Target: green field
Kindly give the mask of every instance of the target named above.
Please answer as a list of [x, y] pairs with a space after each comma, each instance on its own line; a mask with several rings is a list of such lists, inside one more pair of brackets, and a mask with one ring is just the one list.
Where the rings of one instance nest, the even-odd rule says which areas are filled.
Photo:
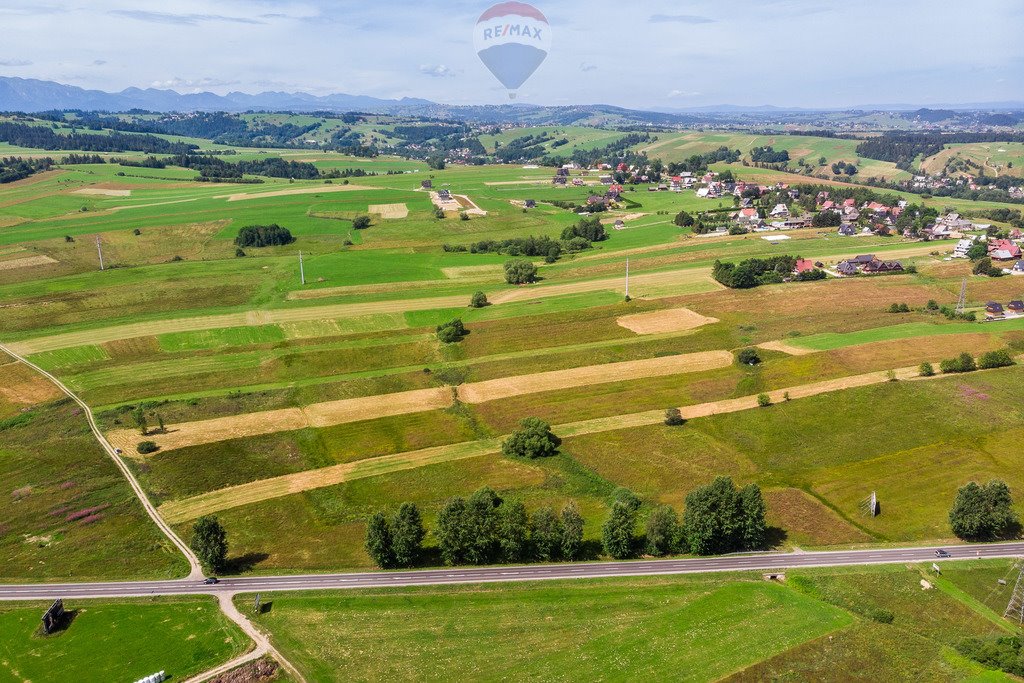
[[164, 670], [171, 680], [185, 680], [244, 653], [251, 646], [248, 637], [222, 615], [212, 598], [165, 598], [115, 602], [66, 600], [65, 608], [73, 616], [65, 630], [46, 636], [40, 634], [39, 618], [50, 604], [0, 604], [0, 629], [5, 635], [0, 641], [0, 679], [12, 681], [39, 681], [54, 680], [56, 668], [60, 677], [86, 682], [133, 681]]
[[[969, 594], [997, 588], [996, 580], [1011, 574], [1009, 562], [961, 563], [930, 591], [920, 590], [925, 567], [787, 571], [786, 584], [766, 583], [752, 576], [634, 578], [547, 583], [400, 589], [333, 594], [280, 594], [257, 620], [305, 675], [317, 680], [446, 680], [455, 669], [476, 680], [505, 680], [510, 677], [543, 680], [623, 680], [641, 676], [682, 680], [759, 680], [788, 677], [804, 680], [893, 680], [919, 676], [932, 680], [1009, 680], [957, 655], [953, 647], [966, 637], [1005, 633], [1011, 629], [992, 609], [972, 601]], [[881, 624], [871, 616], [883, 609], [891, 613], [891, 624]]]
[[[423, 161], [384, 155], [365, 159], [320, 149], [342, 128], [379, 145], [397, 145], [414, 119], [373, 115], [355, 119], [247, 113], [251, 126], [318, 126], [291, 149], [236, 148], [197, 141], [232, 162], [277, 156], [352, 176], [307, 181], [265, 177], [257, 184], [197, 182], [195, 169], [76, 164], [0, 188], [0, 265], [0, 301], [0, 339], [59, 377], [95, 409], [105, 431], [133, 430], [135, 407], [169, 427], [204, 420], [274, 419], [274, 413], [347, 399], [369, 399], [366, 415], [250, 437], [225, 431], [223, 441], [165, 449], [145, 459], [136, 456], [138, 433], [119, 441], [148, 493], [159, 504], [175, 503], [230, 487], [359, 462], [363, 477], [224, 510], [234, 571], [263, 573], [369, 567], [361, 542], [367, 516], [410, 499], [421, 504], [428, 526], [447, 497], [468, 494], [485, 483], [532, 508], [578, 500], [594, 553], [614, 487], [629, 486], [643, 498], [642, 518], [658, 503], [682, 507], [687, 491], [721, 473], [764, 486], [779, 548], [948, 539], [945, 515], [955, 488], [971, 478], [1001, 476], [1017, 488], [1014, 413], [992, 407], [1016, 404], [1018, 369], [936, 381], [844, 389], [758, 411], [712, 414], [672, 432], [651, 419], [670, 406], [714, 408], [733, 399], [906, 367], [971, 350], [1024, 349], [1024, 332], [1014, 321], [996, 325], [952, 323], [926, 313], [888, 314], [891, 303], [954, 305], [970, 263], [943, 261], [954, 245], [878, 237], [839, 239], [831, 229], [793, 231], [784, 245], [771, 244], [756, 234], [706, 238], [674, 225], [675, 214], [729, 209], [735, 201], [629, 186], [620, 207], [606, 214], [609, 238], [550, 263], [535, 255], [540, 282], [524, 288], [505, 284], [502, 265], [510, 256], [469, 249], [474, 243], [535, 236], [556, 239], [580, 218], [558, 203], [583, 203], [596, 191], [598, 171], [581, 177], [584, 187], [554, 188], [551, 168], [453, 163], [433, 171]], [[26, 579], [34, 562], [53, 575], [86, 576], [89, 555], [119, 558], [102, 571], [167, 577], [182, 569], [97, 452], [74, 463], [90, 487], [62, 489], [60, 439], [73, 439], [89, 454], [89, 437], [71, 405], [33, 399], [36, 387], [10, 382], [0, 414], [19, 423], [2, 433], [0, 448], [39, 457], [7, 459], [14, 489], [32, 491], [15, 505], [4, 542], [13, 578]], [[746, 291], [725, 290], [709, 277], [716, 260], [738, 261], [786, 253], [833, 264], [862, 252], [915, 264], [916, 274], [766, 286]], [[808, 162], [858, 161], [860, 176], [903, 177], [888, 165], [855, 158], [856, 139], [680, 130], [653, 133], [646, 152], [669, 163], [726, 145], [747, 155], [753, 146], [770, 144]], [[568, 369], [590, 374], [582, 385], [541, 384], [526, 393], [380, 417], [392, 394], [491, 382], [493, 388]], [[814, 351], [806, 356], [766, 350], [759, 368], [732, 366], [666, 376], [617, 377], [604, 366], [704, 352], [730, 352], [773, 341], [769, 348]], [[485, 447], [530, 415], [564, 428], [567, 437], [561, 455], [543, 462], [513, 462]], [[545, 151], [561, 154], [604, 148], [630, 131], [568, 125], [481, 131], [487, 151], [527, 135], [549, 135]], [[242, 226], [273, 223], [289, 228], [295, 242], [236, 253], [234, 238]], [[969, 306], [1021, 298], [1019, 279], [969, 279]], [[422, 180], [467, 198], [487, 215], [437, 217]], [[453, 455], [412, 470], [378, 470], [376, 460], [434, 448]], [[793, 174], [732, 163], [730, 172], [766, 184], [801, 180]], [[882, 494], [887, 514], [872, 521], [859, 518], [856, 507], [868, 488]], [[405, 205], [407, 218], [371, 217], [370, 228], [355, 231], [352, 220], [378, 205]], [[461, 318], [470, 332], [458, 345], [438, 342], [435, 326]], [[65, 523], [58, 513], [110, 504], [88, 525]], [[1002, 205], [935, 198], [927, 204], [964, 210]], [[925, 503], [914, 498], [907, 482], [936, 491]], [[696, 315], [704, 325], [674, 327], [673, 316]], [[476, 291], [484, 291], [492, 306], [468, 308]], [[658, 321], [648, 329], [627, 326], [636, 315]], [[98, 270], [97, 237], [107, 269]], [[627, 258], [631, 301], [625, 302]], [[55, 568], [55, 548], [68, 559]], [[936, 419], [951, 404], [954, 418]]]

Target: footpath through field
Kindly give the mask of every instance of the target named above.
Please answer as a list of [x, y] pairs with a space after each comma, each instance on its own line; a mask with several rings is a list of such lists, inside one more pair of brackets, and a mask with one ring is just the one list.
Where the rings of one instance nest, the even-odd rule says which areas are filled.
[[[158, 511], [171, 523], [183, 523], [204, 515], [305, 491], [450, 461], [460, 460], [499, 453], [504, 436], [492, 439], [448, 445], [375, 458], [246, 483], [162, 504]], [[664, 411], [655, 410], [558, 425], [553, 429], [560, 437], [564, 438], [657, 424], [664, 420]], [[767, 392], [773, 402], [810, 397], [820, 394], [892, 381], [888, 371], [879, 371]], [[757, 395], [693, 405], [680, 408], [683, 418], [692, 419], [759, 408]], [[897, 380], [921, 380], [917, 366], [894, 371]]]
[[[642, 378], [660, 377], [727, 367], [733, 362], [733, 355], [726, 351], [711, 351], [546, 372], [466, 384], [457, 388], [441, 387], [327, 402], [307, 406], [231, 416], [169, 426], [166, 434], [155, 434], [148, 437], [166, 451], [184, 447], [311, 427], [328, 427], [347, 423], [446, 408], [452, 405], [455, 396], [467, 403], [479, 403], [534, 393]], [[136, 430], [123, 429], [109, 432], [108, 439], [126, 453], [132, 453], [140, 437]]]

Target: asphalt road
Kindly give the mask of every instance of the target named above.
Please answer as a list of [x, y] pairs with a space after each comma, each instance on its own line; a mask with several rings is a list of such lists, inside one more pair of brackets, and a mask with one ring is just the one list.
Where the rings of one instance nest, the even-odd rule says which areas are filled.
[[738, 571], [772, 572], [801, 567], [826, 567], [931, 562], [984, 558], [1006, 558], [1024, 556], [1024, 543], [999, 544], [946, 547], [949, 558], [936, 558], [936, 547], [877, 549], [846, 551], [794, 553], [773, 553], [673, 560], [563, 564], [340, 574], [228, 578], [215, 585], [206, 585], [194, 580], [109, 583], [0, 585], [0, 600], [51, 600], [57, 598], [99, 598], [202, 594], [221, 595], [242, 592], [262, 592], [348, 589], [594, 578], [691, 574]]

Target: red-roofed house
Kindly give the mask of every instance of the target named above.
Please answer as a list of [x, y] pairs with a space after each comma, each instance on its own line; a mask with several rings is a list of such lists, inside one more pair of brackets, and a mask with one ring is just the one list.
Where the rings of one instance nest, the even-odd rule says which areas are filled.
[[813, 261], [809, 259], [798, 259], [794, 271], [797, 275], [798, 274], [809, 272], [815, 269], [815, 265]]
[[1021, 248], [1010, 240], [1001, 240], [993, 240], [989, 242], [989, 253], [992, 258], [998, 260], [1019, 260], [1022, 255]]

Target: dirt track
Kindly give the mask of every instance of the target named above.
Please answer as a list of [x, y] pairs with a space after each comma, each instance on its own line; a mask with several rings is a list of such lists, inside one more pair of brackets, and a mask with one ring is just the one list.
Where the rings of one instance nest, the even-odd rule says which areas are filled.
[[[164, 504], [158, 509], [170, 523], [182, 523], [204, 515], [266, 500], [363, 478], [445, 462], [500, 453], [501, 438], [455, 444], [377, 458], [252, 482]], [[563, 438], [658, 424], [664, 420], [664, 411], [657, 410], [590, 420], [555, 426], [553, 430]], [[784, 402], [786, 393], [793, 400], [846, 389], [888, 382], [887, 372], [873, 372], [768, 392], [774, 403]], [[690, 419], [759, 408], [756, 395], [695, 405], [680, 408], [683, 417]], [[920, 380], [917, 367], [900, 369], [895, 372], [900, 380]]]

